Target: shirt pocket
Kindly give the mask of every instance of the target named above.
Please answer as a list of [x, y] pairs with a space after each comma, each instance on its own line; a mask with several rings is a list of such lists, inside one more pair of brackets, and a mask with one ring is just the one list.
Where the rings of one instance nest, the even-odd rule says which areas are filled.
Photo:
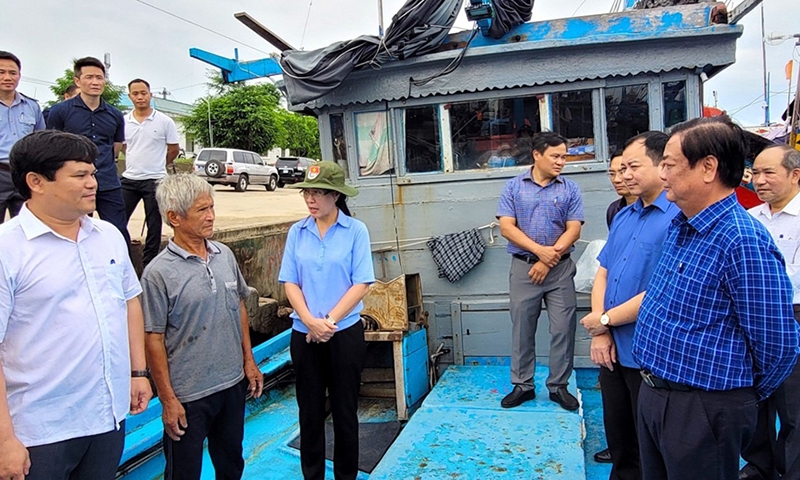
[[20, 136], [24, 136], [29, 134], [33, 132], [36, 125], [36, 118], [29, 114], [22, 112], [19, 117], [20, 131]]
[[126, 301], [123, 283], [125, 267], [123, 264], [114, 264], [106, 265], [105, 269], [106, 281], [108, 287], [107, 290], [109, 293], [111, 298], [116, 301], [124, 304]]
[[235, 281], [225, 281], [225, 296], [227, 308], [231, 310], [237, 310], [240, 306], [240, 299], [238, 293], [238, 283]]

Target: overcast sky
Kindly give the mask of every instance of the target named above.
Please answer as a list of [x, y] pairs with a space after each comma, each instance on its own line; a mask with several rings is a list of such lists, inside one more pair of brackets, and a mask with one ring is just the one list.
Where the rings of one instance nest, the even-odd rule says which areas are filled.
[[[107, 51], [112, 57], [111, 80], [120, 85], [135, 77], [147, 78], [155, 91], [165, 88], [174, 100], [190, 103], [207, 92], [204, 84], [207, 65], [188, 56], [188, 48], [195, 47], [232, 58], [236, 46], [243, 61], [261, 58], [276, 50], [232, 17], [234, 13], [245, 10], [294, 46], [311, 50], [364, 34], [376, 34], [378, 21], [377, 0], [314, 0], [311, 9], [307, 0], [72, 0], [4, 0], [0, 19], [0, 49], [14, 52], [23, 62], [21, 91], [42, 101], [53, 99], [47, 85], [70, 66], [73, 58], [90, 55], [102, 58]], [[706, 104], [714, 105], [713, 91], [717, 91], [719, 107], [731, 112], [738, 121], [746, 125], [763, 123], [760, 15], [757, 9], [743, 21], [745, 33], [738, 43], [737, 63], [706, 83]], [[788, 84], [785, 78], [784, 67], [794, 52], [795, 60], [800, 59], [792, 40], [767, 48], [768, 68], [772, 75], [772, 119], [776, 121], [787, 104]], [[536, 0], [533, 13], [534, 20], [604, 13], [610, 10], [613, 0]], [[795, 11], [789, 11], [790, 0], [765, 0], [766, 32], [800, 33]], [[383, 0], [386, 27], [404, 0]], [[234, 39], [230, 40], [147, 6], [144, 2]], [[462, 13], [455, 26], [470, 28]]]

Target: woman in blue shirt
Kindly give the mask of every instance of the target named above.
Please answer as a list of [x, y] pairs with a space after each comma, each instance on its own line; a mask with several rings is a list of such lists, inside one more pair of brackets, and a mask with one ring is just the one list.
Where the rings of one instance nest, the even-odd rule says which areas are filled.
[[344, 172], [335, 162], [316, 163], [308, 168], [304, 182], [289, 186], [301, 189], [310, 215], [292, 226], [288, 234], [279, 279], [284, 285], [287, 297], [294, 309], [291, 354], [297, 376], [296, 387], [301, 438], [301, 465], [305, 479], [325, 479], [325, 434], [324, 430], [326, 390], [329, 394], [335, 436], [334, 457], [334, 475], [336, 479], [355, 479], [358, 472], [358, 395], [366, 347], [363, 328], [359, 314], [363, 307], [361, 302], [374, 278], [369, 236], [365, 224], [351, 217], [345, 201], [347, 196], [356, 196], [358, 191], [344, 182]]

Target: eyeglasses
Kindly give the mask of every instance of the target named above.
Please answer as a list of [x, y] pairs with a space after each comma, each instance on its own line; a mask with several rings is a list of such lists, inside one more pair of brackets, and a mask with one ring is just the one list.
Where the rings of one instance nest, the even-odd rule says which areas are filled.
[[314, 189], [302, 189], [299, 194], [305, 198], [310, 198], [318, 199], [330, 192], [326, 190]]

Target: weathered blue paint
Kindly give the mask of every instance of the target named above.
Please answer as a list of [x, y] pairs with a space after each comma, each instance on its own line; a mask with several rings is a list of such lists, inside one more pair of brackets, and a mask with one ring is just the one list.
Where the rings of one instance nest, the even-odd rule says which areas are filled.
[[[546, 374], [544, 369], [537, 369], [536, 382], [539, 393], [537, 399], [513, 409], [502, 409], [499, 404], [501, 397], [510, 391], [508, 367], [457, 367], [453, 366], [447, 370], [437, 385], [412, 418], [371, 475], [369, 479], [475, 479], [479, 478], [504, 479], [586, 479], [582, 447], [582, 418], [578, 413], [565, 411], [548, 399], [544, 385]], [[570, 380], [575, 393], [575, 375]]]
[[427, 330], [422, 329], [417, 331], [411, 332], [404, 337], [403, 344], [404, 393], [406, 398], [406, 403], [410, 409], [415, 407], [429, 391], [428, 372], [428, 349]]
[[244, 62], [239, 61], [237, 58], [232, 59], [220, 56], [204, 50], [196, 48], [191, 48], [189, 52], [190, 57], [195, 58], [220, 69], [222, 74], [223, 79], [226, 83], [243, 81], [283, 74], [278, 62], [271, 58], [267, 58]]

